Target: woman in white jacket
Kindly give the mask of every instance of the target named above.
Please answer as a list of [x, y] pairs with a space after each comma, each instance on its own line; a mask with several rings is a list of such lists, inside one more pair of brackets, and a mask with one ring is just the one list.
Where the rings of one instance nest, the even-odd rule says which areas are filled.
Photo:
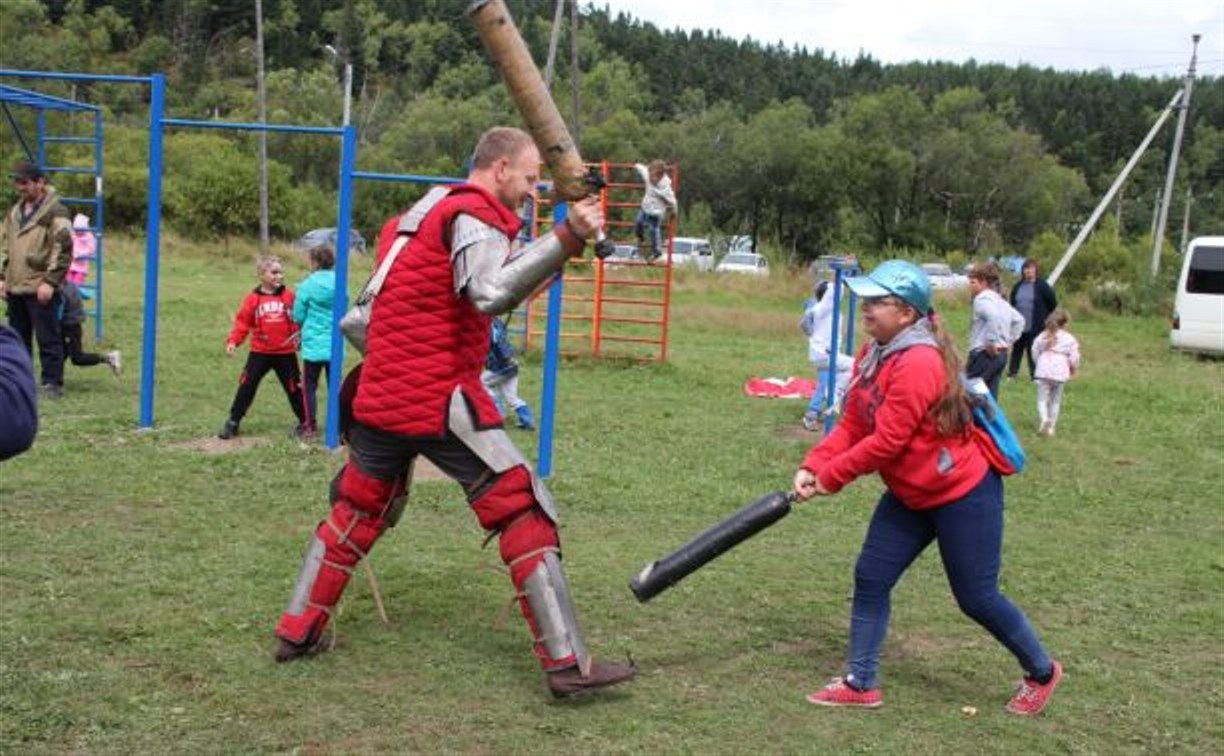
[[1038, 414], [1040, 422], [1039, 434], [1053, 436], [1060, 411], [1064, 385], [1077, 373], [1080, 361], [1079, 342], [1066, 329], [1070, 319], [1065, 309], [1057, 308], [1047, 317], [1044, 332], [1033, 341], [1032, 352], [1036, 361], [1035, 378], [1037, 385]]
[[[854, 359], [848, 354], [830, 354], [834, 298], [828, 290], [830, 282], [822, 281], [815, 286], [813, 299], [807, 300], [801, 328], [808, 337], [809, 357], [817, 375], [819, 388], [813, 395], [803, 419], [804, 428], [812, 432], [820, 426], [826, 414], [836, 414], [849, 383]], [[826, 407], [827, 386], [826, 381], [831, 359], [835, 365], [835, 388], [832, 402]]]

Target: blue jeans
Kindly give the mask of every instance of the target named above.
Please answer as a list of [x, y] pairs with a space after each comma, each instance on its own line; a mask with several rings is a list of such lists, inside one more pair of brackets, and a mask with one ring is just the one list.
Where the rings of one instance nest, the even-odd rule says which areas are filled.
[[661, 227], [662, 217], [639, 210], [635, 223], [635, 234], [639, 242], [645, 241], [648, 233], [651, 249], [651, 254], [655, 255], [661, 253]]
[[857, 688], [870, 689], [878, 686], [878, 665], [889, 622], [891, 590], [906, 569], [933, 539], [938, 541], [942, 562], [954, 595], [962, 611], [987, 630], [1015, 656], [1029, 677], [1043, 677], [1052, 670], [1052, 663], [1023, 612], [1001, 594], [998, 587], [1003, 529], [1003, 490], [1001, 478], [992, 471], [962, 499], [930, 510], [916, 511], [908, 509], [890, 492], [883, 494], [876, 508], [855, 568], [855, 586], [852, 606], [848, 678]]

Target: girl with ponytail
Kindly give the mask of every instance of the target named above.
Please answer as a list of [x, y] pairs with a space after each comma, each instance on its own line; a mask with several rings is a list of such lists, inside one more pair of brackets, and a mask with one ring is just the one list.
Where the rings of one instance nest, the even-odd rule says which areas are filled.
[[879, 707], [882, 702], [877, 670], [889, 620], [891, 590], [908, 567], [932, 541], [937, 541], [947, 576], [959, 607], [1014, 655], [1026, 675], [1006, 709], [1018, 715], [1035, 715], [1043, 709], [1062, 676], [1061, 665], [1049, 657], [1024, 613], [999, 592], [1004, 499], [1002, 481], [980, 450], [961, 376], [961, 361], [943, 322], [932, 309], [930, 281], [920, 267], [898, 259], [880, 265], [871, 275], [848, 279], [847, 285], [860, 299], [868, 341], [858, 355], [840, 424], [806, 455], [794, 479], [794, 493], [801, 499], [834, 494], [854, 479], [875, 471], [888, 488], [877, 503], [855, 570], [847, 674], [806, 697], [810, 703], [828, 706]]

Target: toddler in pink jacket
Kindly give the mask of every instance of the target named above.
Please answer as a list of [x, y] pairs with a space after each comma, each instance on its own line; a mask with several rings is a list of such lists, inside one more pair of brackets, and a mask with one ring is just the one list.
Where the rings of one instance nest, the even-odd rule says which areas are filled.
[[1033, 341], [1032, 352], [1036, 361], [1035, 378], [1037, 385], [1038, 414], [1040, 422], [1039, 434], [1053, 436], [1060, 411], [1064, 385], [1075, 375], [1079, 368], [1080, 354], [1078, 341], [1066, 329], [1070, 319], [1066, 311], [1058, 307], [1047, 317], [1044, 331]]

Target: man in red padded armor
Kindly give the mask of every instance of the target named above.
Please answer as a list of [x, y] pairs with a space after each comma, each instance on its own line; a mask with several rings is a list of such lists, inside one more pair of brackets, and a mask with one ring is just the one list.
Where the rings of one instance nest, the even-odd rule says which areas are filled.
[[487, 131], [478, 142], [466, 184], [435, 188], [386, 228], [380, 242], [380, 260], [396, 242], [402, 246], [374, 303], [368, 331], [368, 347], [355, 394], [347, 437], [351, 455], [331, 487], [332, 511], [312, 536], [291, 600], [276, 629], [278, 662], [296, 659], [322, 649], [324, 629], [354, 569], [384, 531], [394, 525], [404, 505], [415, 458], [420, 454], [461, 484], [482, 528], [499, 534], [499, 544], [552, 694], [562, 697], [627, 681], [637, 673], [634, 666], [592, 660], [582, 639], [560, 558], [556, 510], [549, 492], [502, 428], [502, 418], [480, 379], [489, 341], [491, 319], [509, 311], [561, 268], [568, 256], [581, 254], [586, 241], [602, 224], [602, 213], [594, 199], [571, 204], [568, 219], [534, 243], [511, 250], [522, 223], [515, 212], [537, 184], [540, 155], [530, 135], [518, 129], [499, 127]]

